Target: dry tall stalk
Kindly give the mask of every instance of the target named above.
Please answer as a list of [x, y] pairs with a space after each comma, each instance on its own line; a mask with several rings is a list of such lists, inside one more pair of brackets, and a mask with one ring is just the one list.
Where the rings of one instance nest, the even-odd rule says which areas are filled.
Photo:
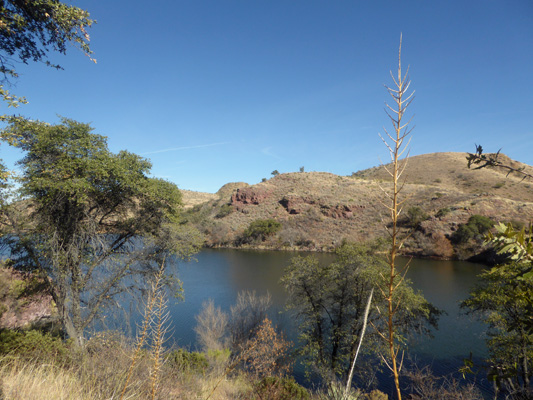
[[162, 362], [162, 353], [163, 345], [165, 340], [166, 326], [169, 316], [166, 306], [167, 304], [163, 288], [164, 268], [165, 259], [163, 261], [159, 271], [151, 285], [145, 307], [143, 319], [139, 336], [138, 336], [130, 365], [124, 385], [119, 400], [123, 400], [137, 362], [141, 354], [141, 351], [151, 333], [152, 337], [151, 354], [152, 360], [152, 369], [150, 373], [151, 387], [151, 398], [154, 399], [156, 394]]
[[394, 317], [401, 300], [395, 298], [394, 293], [405, 277], [405, 269], [399, 272], [396, 267], [396, 259], [398, 252], [404, 244], [406, 237], [401, 238], [398, 223], [401, 212], [406, 199], [400, 200], [400, 193], [405, 183], [405, 178], [401, 179], [407, 165], [408, 153], [402, 161], [401, 157], [408, 147], [409, 141], [404, 145], [404, 141], [413, 129], [408, 127], [410, 120], [406, 123], [402, 122], [406, 110], [413, 100], [414, 90], [411, 94], [407, 94], [410, 84], [410, 80], [408, 76], [408, 70], [403, 76], [401, 65], [401, 54], [402, 36], [400, 38], [397, 79], [391, 72], [391, 76], [394, 82], [394, 88], [385, 85], [388, 92], [393, 99], [393, 107], [386, 103], [386, 112], [392, 123], [395, 132], [390, 133], [383, 127], [386, 137], [380, 136], [389, 151], [391, 159], [391, 164], [389, 168], [384, 165], [385, 169], [392, 178], [392, 191], [382, 188], [388, 202], [383, 204], [390, 213], [392, 223], [391, 227], [386, 227], [392, 241], [388, 255], [389, 273], [387, 277], [383, 277], [386, 281], [386, 288], [381, 290], [387, 302], [387, 330], [385, 334], [379, 333], [387, 344], [391, 363], [386, 363], [393, 373], [395, 386], [398, 400], [401, 400], [401, 393], [399, 381], [399, 375], [402, 363], [398, 364], [398, 355], [401, 347], [397, 344], [396, 331]]
[[154, 314], [154, 323], [152, 335], [151, 354], [152, 364], [152, 368], [150, 372], [151, 388], [151, 399], [154, 400], [158, 391], [160, 375], [163, 364], [163, 346], [166, 340], [166, 336], [168, 329], [168, 323], [170, 316], [167, 306], [167, 299], [161, 286], [159, 276], [157, 281], [155, 282], [160, 284], [155, 287], [157, 295]]
[[347, 400], [348, 398], [351, 387], [354, 371], [357, 359], [362, 343], [366, 330], [368, 318], [369, 313], [373, 295], [374, 289], [372, 288], [369, 296], [365, 310], [363, 322], [363, 327], [362, 327], [358, 345], [351, 367], [347, 381], [344, 393], [343, 400]]

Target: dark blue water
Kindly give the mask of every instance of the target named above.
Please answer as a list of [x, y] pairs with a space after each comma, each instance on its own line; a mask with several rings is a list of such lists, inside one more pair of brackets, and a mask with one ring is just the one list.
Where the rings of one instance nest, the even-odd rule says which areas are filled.
[[[297, 336], [293, 319], [282, 313], [285, 305], [286, 295], [279, 282], [285, 267], [290, 263], [290, 259], [300, 253], [286, 252], [227, 250], [204, 250], [196, 256], [197, 261], [181, 262], [176, 265], [178, 276], [183, 281], [184, 301], [171, 300], [170, 310], [172, 323], [173, 339], [178, 346], [186, 347], [192, 350], [196, 350], [196, 338], [194, 330], [196, 323], [195, 316], [200, 312], [203, 302], [210, 298], [227, 313], [235, 301], [240, 290], [255, 290], [258, 295], [269, 293], [272, 297], [273, 307], [272, 316], [274, 321], [278, 320], [282, 324], [290, 339], [296, 342]], [[483, 269], [482, 265], [455, 261], [412, 260], [407, 275], [412, 282], [414, 288], [421, 291], [427, 300], [447, 313], [440, 318], [439, 330], [434, 332], [433, 338], [423, 338], [410, 343], [408, 349], [409, 357], [424, 365], [430, 365], [436, 375], [444, 375], [456, 372], [472, 351], [475, 360], [480, 362], [487, 354], [483, 336], [484, 328], [482, 324], [461, 312], [458, 304], [467, 297], [471, 289], [477, 281], [477, 276]], [[316, 254], [324, 263], [333, 260], [332, 254]], [[489, 390], [486, 382], [481, 385]], [[475, 378], [480, 383], [482, 376]], [[381, 390], [389, 391], [386, 385]], [[297, 376], [299, 381], [303, 376]]]

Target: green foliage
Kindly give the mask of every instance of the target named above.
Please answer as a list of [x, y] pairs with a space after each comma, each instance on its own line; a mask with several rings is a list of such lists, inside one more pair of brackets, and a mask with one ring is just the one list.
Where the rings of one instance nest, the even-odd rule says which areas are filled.
[[532, 267], [531, 262], [524, 263], [512, 261], [510, 263], [496, 267], [486, 272], [481, 275], [481, 284], [476, 287], [462, 305], [478, 315], [489, 327], [487, 334], [487, 346], [489, 350], [489, 378], [495, 381], [498, 387], [509, 393], [525, 393], [529, 389], [533, 373], [533, 280], [523, 278]]
[[447, 207], [445, 207], [441, 209], [434, 215], [438, 218], [441, 218], [445, 216], [451, 212], [451, 209]]
[[262, 379], [255, 385], [255, 394], [257, 399], [263, 399], [267, 398], [271, 400], [305, 400], [310, 399], [309, 392], [303, 387], [296, 383], [294, 378], [269, 376]]
[[206, 357], [203, 353], [195, 352], [190, 352], [181, 348], [176, 350], [172, 350], [166, 357], [166, 362], [169, 363], [172, 368], [176, 368], [178, 371], [199, 374], [204, 375], [209, 365], [208, 361]]
[[280, 174], [278, 170], [275, 170], [271, 172], [271, 175], [275, 177], [276, 176]]
[[304, 171], [305, 173], [305, 168], [303, 165], [301, 168], [300, 166], [299, 172], [303, 173]]
[[217, 363], [225, 363], [230, 359], [231, 355], [231, 350], [227, 348], [223, 348], [225, 349], [208, 349], [207, 352], [207, 358], [211, 360], [213, 360]]
[[410, 207], [407, 211], [407, 216], [409, 221], [409, 225], [413, 228], [417, 228], [421, 223], [422, 222], [428, 219], [429, 217], [420, 207], [416, 206], [412, 207]]
[[88, 12], [68, 4], [55, 0], [45, 0], [26, 2], [7, 0], [0, 4], [0, 66], [0, 73], [9, 76], [18, 76], [13, 68], [14, 59], [25, 63], [29, 61], [42, 62], [55, 68], [62, 68], [58, 65], [51, 64], [47, 59], [50, 48], [65, 55], [68, 45], [78, 46], [88, 57], [92, 52], [89, 46], [89, 36], [86, 30], [96, 21], [90, 19]]
[[33, 270], [48, 282], [50, 292], [58, 308], [59, 317], [69, 336], [81, 344], [84, 330], [103, 309], [114, 302], [113, 296], [125, 290], [124, 280], [155, 274], [159, 269], [161, 257], [170, 252], [186, 257], [195, 252], [201, 243], [197, 235], [178, 225], [180, 215], [181, 193], [174, 184], [160, 179], [148, 178], [151, 162], [139, 156], [125, 151], [114, 154], [108, 150], [105, 137], [93, 133], [90, 125], [63, 118], [61, 123], [56, 125], [23, 119], [15, 119], [4, 131], [26, 154], [19, 162], [21, 170], [19, 196], [31, 202], [31, 214], [24, 208], [24, 202], [15, 203], [8, 209], [13, 236], [3, 238], [12, 248], [12, 263], [15, 268]]
[[240, 239], [241, 244], [242, 243], [261, 242], [265, 240], [276, 233], [281, 229], [282, 225], [277, 221], [273, 219], [258, 219], [250, 223], [248, 227], [243, 233]]
[[5, 355], [10, 354], [31, 359], [53, 360], [57, 362], [63, 362], [69, 359], [70, 350], [66, 344], [59, 338], [37, 330], [22, 331], [6, 330], [0, 330], [0, 355]]
[[[496, 232], [493, 236], [490, 232], [487, 237], [497, 249], [499, 254], [506, 254], [510, 260], [527, 265], [533, 263], [533, 225], [530, 225], [527, 230], [524, 225], [521, 230], [517, 230], [510, 224], [506, 224], [500, 223], [495, 226]], [[533, 273], [529, 267], [519, 279], [533, 279]]]
[[455, 232], [451, 235], [451, 241], [456, 244], [464, 244], [468, 242], [473, 239], [481, 239], [483, 235], [489, 231], [493, 227], [494, 223], [491, 219], [480, 215], [472, 215], [466, 224], [460, 224]]
[[233, 212], [234, 210], [233, 206], [230, 204], [224, 204], [220, 209], [216, 215], [215, 217], [218, 218], [223, 218], [227, 216]]
[[[315, 256], [293, 258], [281, 281], [289, 295], [287, 308], [295, 310], [298, 319], [301, 345], [300, 351], [307, 365], [316, 369], [329, 382], [334, 376], [341, 377], [346, 376], [351, 361], [355, 353], [354, 343], [358, 341], [363, 322], [364, 309], [371, 289], [377, 285], [384, 290], [386, 283], [383, 278], [387, 270], [386, 259], [375, 255], [381, 247], [381, 243], [368, 246], [350, 243], [345, 243], [337, 249], [335, 262], [328, 265], [320, 265]], [[397, 277], [396, 282], [398, 286], [394, 296], [396, 301], [401, 300], [394, 316], [394, 324], [398, 327], [396, 333], [399, 339], [403, 340], [415, 332], [427, 332], [428, 325], [435, 325], [439, 312], [420, 295], [415, 293], [410, 287], [408, 282]], [[379, 290], [375, 292], [373, 306], [368, 317], [369, 325], [382, 330], [385, 324], [378, 311], [378, 306], [381, 310], [386, 306], [383, 292]], [[383, 343], [374, 329], [369, 329], [366, 334], [364, 352], [378, 352], [383, 349]], [[378, 359], [367, 357], [355, 367], [358, 375], [363, 376], [377, 367]]]
[[263, 182], [261, 183], [267, 182], [267, 178], [262, 178], [261, 182]]
[[[91, 20], [88, 12], [79, 8], [54, 0], [25, 1], [7, 0], [0, 3], [0, 74], [4, 75], [3, 84], [11, 78], [17, 78], [18, 74], [15, 69], [15, 65], [20, 62], [27, 64], [28, 61], [41, 62], [54, 68], [61, 69], [60, 65], [49, 63], [48, 54], [51, 49], [65, 55], [68, 44], [80, 48], [90, 59], [92, 52], [89, 46], [89, 36], [86, 30], [96, 21]], [[0, 84], [0, 98], [10, 107], [18, 107], [18, 105], [27, 103], [26, 99], [12, 94], [4, 86]], [[0, 120], [5, 121], [16, 117], [9, 117], [5, 115], [0, 115]]]

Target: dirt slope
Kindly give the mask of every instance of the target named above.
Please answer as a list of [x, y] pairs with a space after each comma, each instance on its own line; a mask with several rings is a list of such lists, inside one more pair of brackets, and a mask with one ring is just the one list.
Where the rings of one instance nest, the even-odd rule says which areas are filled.
[[[275, 236], [253, 246], [258, 247], [330, 251], [343, 240], [362, 241], [386, 235], [384, 222], [389, 219], [381, 202], [386, 198], [385, 192], [390, 186], [388, 174], [382, 166], [359, 172], [350, 177], [318, 172], [290, 173], [281, 174], [267, 181], [252, 186], [242, 183], [227, 184], [218, 192], [218, 198], [195, 206], [188, 216], [189, 220], [208, 235], [208, 245], [219, 246], [232, 246], [249, 224], [256, 219], [273, 218], [282, 223], [282, 229]], [[477, 214], [489, 217], [496, 221], [517, 221], [528, 224], [533, 218], [533, 182], [522, 181], [516, 176], [506, 176], [506, 172], [494, 169], [468, 170], [466, 163], [466, 153], [433, 153], [409, 158], [405, 173], [407, 182], [401, 194], [407, 199], [405, 209], [419, 207], [429, 217], [419, 225], [405, 249], [406, 253], [444, 258], [472, 256], [472, 249], [454, 249], [449, 239], [460, 223], [465, 223], [471, 215]], [[507, 159], [516, 166], [523, 166], [533, 173], [532, 167]], [[409, 221], [405, 221], [407, 231]]]

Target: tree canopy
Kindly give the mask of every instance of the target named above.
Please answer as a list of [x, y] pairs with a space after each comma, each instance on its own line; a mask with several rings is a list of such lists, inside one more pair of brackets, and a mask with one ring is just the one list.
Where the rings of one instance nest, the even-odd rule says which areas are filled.
[[[365, 338], [365, 353], [386, 354], [386, 344], [383, 338], [386, 322], [380, 312], [386, 308], [386, 298], [384, 294], [387, 286], [383, 278], [387, 270], [387, 263], [384, 258], [375, 255], [379, 245], [371, 246], [349, 243], [344, 243], [336, 252], [336, 260], [328, 265], [320, 265], [317, 258], [313, 256], [293, 258], [283, 277], [282, 282], [289, 294], [288, 307], [295, 310], [299, 323], [301, 350], [307, 362], [329, 382], [336, 378], [346, 378], [351, 362], [354, 357], [362, 327], [366, 303], [371, 289], [376, 288], [374, 298], [368, 320], [371, 327]], [[412, 290], [407, 280], [397, 277], [396, 282], [395, 301], [399, 301], [394, 317], [397, 339], [402, 340], [416, 332], [426, 332], [429, 327], [436, 325], [439, 311], [418, 294]], [[376, 369], [376, 365], [370, 368], [362, 362], [357, 365], [359, 377]], [[367, 358], [367, 362], [372, 362], [377, 360]]]
[[95, 21], [91, 19], [88, 12], [79, 8], [61, 2], [57, 0], [1, 0], [0, 5], [0, 71], [6, 78], [18, 76], [14, 67], [15, 60], [25, 63], [29, 61], [43, 62], [47, 65], [56, 68], [62, 68], [58, 65], [51, 63], [48, 59], [48, 54], [50, 50], [65, 54], [69, 44], [81, 49], [87, 56], [91, 57], [92, 52], [89, 45], [89, 35], [87, 30]]
[[114, 154], [108, 150], [105, 137], [93, 133], [90, 125], [63, 118], [61, 123], [56, 125], [22, 119], [14, 120], [4, 131], [26, 154], [18, 163], [22, 172], [19, 182], [18, 194], [21, 200], [13, 203], [6, 209], [4, 222], [10, 235], [4, 237], [13, 248], [11, 257], [14, 268], [35, 270], [47, 278], [50, 285], [49, 290], [58, 308], [60, 318], [68, 336], [75, 338], [80, 345], [83, 341], [83, 332], [99, 313], [112, 302], [115, 295], [137, 287], [137, 278], [156, 272], [163, 257], [170, 253], [187, 256], [194, 252], [200, 242], [195, 234], [185, 230], [178, 224], [182, 194], [173, 183], [148, 177], [151, 165], [148, 160], [125, 151]]

